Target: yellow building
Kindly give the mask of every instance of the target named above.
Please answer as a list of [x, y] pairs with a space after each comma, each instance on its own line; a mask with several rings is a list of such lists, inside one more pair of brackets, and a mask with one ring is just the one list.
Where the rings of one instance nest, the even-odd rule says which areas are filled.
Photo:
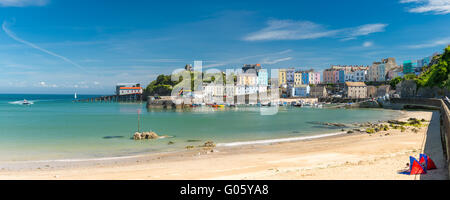
[[278, 86], [280, 86], [287, 83], [287, 73], [286, 69], [279, 69], [278, 74]]
[[295, 86], [299, 86], [302, 85], [302, 72], [295, 72], [294, 75], [294, 84]]

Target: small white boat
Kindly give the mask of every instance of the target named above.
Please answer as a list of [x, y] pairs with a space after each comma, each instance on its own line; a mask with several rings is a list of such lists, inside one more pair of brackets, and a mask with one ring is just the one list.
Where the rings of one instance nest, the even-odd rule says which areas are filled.
[[74, 94], [74, 99], [77, 99], [77, 93]]
[[322, 104], [316, 103], [314, 105], [315, 108], [322, 108], [324, 106]]
[[29, 105], [32, 103], [30, 102], [25, 99], [20, 103], [23, 105]]

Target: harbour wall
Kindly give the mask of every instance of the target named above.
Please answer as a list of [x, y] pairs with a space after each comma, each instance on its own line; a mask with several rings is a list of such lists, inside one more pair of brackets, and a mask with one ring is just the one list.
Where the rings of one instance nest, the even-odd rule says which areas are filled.
[[[422, 106], [431, 107], [439, 109], [440, 113], [440, 132], [443, 151], [445, 157], [447, 162], [447, 168], [450, 164], [450, 109], [449, 111], [450, 105], [450, 101], [445, 99], [429, 98], [396, 98], [391, 100], [392, 104], [402, 105], [403, 107], [412, 106]], [[450, 168], [449, 173], [450, 175]]]

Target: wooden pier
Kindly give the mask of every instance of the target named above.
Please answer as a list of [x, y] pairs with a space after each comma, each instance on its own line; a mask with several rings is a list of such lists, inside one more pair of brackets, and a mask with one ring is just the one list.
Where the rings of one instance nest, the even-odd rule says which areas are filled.
[[75, 100], [75, 102], [127, 102], [131, 103], [138, 102], [142, 102], [143, 100], [143, 95], [141, 94], [129, 94], [125, 95], [116, 95], [106, 96], [94, 97], [85, 99]]

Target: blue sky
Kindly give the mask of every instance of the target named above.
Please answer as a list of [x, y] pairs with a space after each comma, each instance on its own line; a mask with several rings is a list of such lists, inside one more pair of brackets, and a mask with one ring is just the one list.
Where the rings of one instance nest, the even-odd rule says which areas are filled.
[[246, 63], [260, 63], [267, 68], [280, 68], [284, 67], [311, 68], [321, 71], [333, 64], [350, 65], [367, 65], [386, 57], [395, 57], [399, 63], [404, 60], [417, 59], [439, 52], [450, 42], [450, 0], [360, 0], [270, 1], [158, 1], [130, 0], [126, 1], [94, 0], [0, 0], [0, 22], [2, 26], [0, 32], [0, 93], [82, 93], [97, 94], [112, 93], [117, 82], [138, 82], [147, 84], [161, 73], [170, 74], [173, 70], [203, 59], [204, 68], [212, 69], [237, 68]]

